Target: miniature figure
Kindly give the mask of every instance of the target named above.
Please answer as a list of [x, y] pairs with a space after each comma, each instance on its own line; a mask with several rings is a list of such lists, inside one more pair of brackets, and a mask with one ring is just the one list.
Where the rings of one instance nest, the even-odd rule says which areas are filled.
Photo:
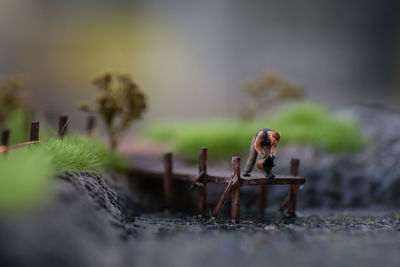
[[277, 149], [277, 145], [281, 137], [280, 132], [265, 128], [258, 131], [252, 140], [250, 150], [250, 154], [245, 167], [245, 171], [243, 176], [249, 177], [251, 172], [256, 162], [258, 154], [261, 156], [260, 160], [262, 163], [256, 165], [261, 165], [264, 172], [266, 177], [271, 179], [275, 177], [275, 175], [272, 171], [274, 164], [275, 154]]

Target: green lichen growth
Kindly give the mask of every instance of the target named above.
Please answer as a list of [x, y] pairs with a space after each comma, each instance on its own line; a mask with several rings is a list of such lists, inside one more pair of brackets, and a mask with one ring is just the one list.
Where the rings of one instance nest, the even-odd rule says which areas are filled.
[[151, 140], [165, 143], [168, 142], [174, 152], [194, 161], [197, 157], [199, 147], [208, 147], [210, 157], [224, 159], [228, 158], [232, 155], [247, 155], [251, 140], [257, 130], [267, 127], [281, 132], [282, 136], [279, 147], [289, 144], [306, 144], [334, 153], [352, 152], [362, 149], [364, 145], [364, 140], [356, 122], [351, 120], [345, 120], [336, 118], [323, 108], [317, 105], [309, 103], [301, 103], [286, 106], [277, 111], [274, 116], [267, 118], [258, 118], [252, 121], [246, 121], [234, 119], [205, 120], [197, 121], [170, 122], [158, 123], [150, 126], [144, 131], [143, 136]]
[[86, 103], [81, 104], [80, 108], [84, 111], [97, 113], [101, 118], [105, 124], [109, 139], [110, 146], [114, 149], [116, 148], [121, 137], [128, 129], [132, 122], [142, 116], [142, 114], [146, 108], [146, 102], [144, 93], [140, 91], [138, 85], [133, 81], [129, 75], [125, 74], [117, 74], [105, 73], [94, 78], [93, 83], [98, 89], [98, 93], [95, 106], [91, 106]]
[[112, 150], [102, 143], [91, 138], [81, 135], [66, 136], [62, 139], [50, 139], [48, 141], [18, 149], [9, 151], [7, 155], [0, 155], [0, 166], [1, 170], [0, 181], [0, 215], [5, 214], [16, 213], [28, 210], [43, 203], [48, 197], [51, 181], [51, 177], [68, 173], [74, 173], [82, 171], [97, 174], [107, 170], [125, 171], [128, 167], [126, 160], [119, 154]]
[[1, 171], [0, 180], [0, 216], [9, 215], [24, 212], [43, 203], [49, 197], [51, 181], [51, 176], [54, 172], [53, 166], [51, 163], [51, 156], [43, 152], [30, 152], [18, 150], [18, 151], [9, 152], [7, 156], [3, 155], [0, 155], [0, 167]]
[[126, 170], [128, 165], [123, 157], [115, 151], [111, 150], [102, 143], [92, 138], [81, 135], [72, 135], [64, 137], [63, 139], [52, 139], [39, 145], [35, 145], [24, 148], [28, 153], [37, 151], [45, 153], [51, 156], [53, 167], [54, 165], [55, 174], [61, 174], [67, 172], [75, 172], [84, 171], [92, 173], [99, 173], [107, 169], [119, 170], [120, 171]]

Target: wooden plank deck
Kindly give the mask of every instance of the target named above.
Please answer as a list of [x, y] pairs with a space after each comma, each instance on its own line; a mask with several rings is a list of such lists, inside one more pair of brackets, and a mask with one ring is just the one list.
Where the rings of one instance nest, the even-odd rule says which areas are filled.
[[[306, 183], [306, 179], [302, 177], [291, 176], [285, 175], [278, 175], [273, 179], [269, 179], [262, 177], [241, 177], [241, 184], [247, 186], [256, 185], [254, 186], [261, 185], [302, 185]], [[129, 172], [134, 176], [149, 179], [163, 179], [164, 173], [160, 172], [151, 172], [138, 169], [134, 169]], [[228, 184], [231, 179], [229, 175], [225, 176], [215, 176], [206, 174], [203, 178], [203, 181], [207, 183], [224, 184]], [[172, 173], [172, 179], [175, 180], [186, 181], [191, 182], [195, 181], [198, 176], [191, 174], [182, 174]]]

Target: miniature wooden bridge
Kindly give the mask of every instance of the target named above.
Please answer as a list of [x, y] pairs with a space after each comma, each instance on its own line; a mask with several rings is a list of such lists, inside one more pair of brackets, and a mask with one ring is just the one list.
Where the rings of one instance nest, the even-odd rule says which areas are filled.
[[289, 192], [285, 200], [280, 207], [280, 211], [287, 210], [290, 215], [295, 215], [297, 199], [297, 195], [300, 185], [305, 184], [306, 179], [299, 176], [299, 165], [300, 161], [297, 159], [291, 159], [291, 176], [278, 175], [273, 179], [269, 179], [262, 177], [242, 178], [240, 172], [240, 158], [236, 156], [232, 157], [232, 175], [228, 177], [208, 175], [207, 170], [207, 148], [201, 148], [199, 152], [199, 170], [197, 175], [172, 173], [172, 154], [168, 153], [164, 155], [164, 172], [150, 172], [136, 169], [131, 172], [133, 176], [141, 177], [151, 179], [163, 179], [164, 193], [164, 197], [167, 208], [173, 209], [173, 180], [187, 181], [192, 183], [192, 190], [197, 188], [198, 194], [198, 214], [206, 217], [207, 187], [207, 183], [222, 184], [228, 184], [222, 195], [217, 205], [214, 209], [212, 215], [214, 218], [218, 215], [229, 195], [231, 195], [231, 216], [233, 221], [238, 222], [240, 218], [240, 188], [243, 186], [261, 186], [258, 194], [260, 211], [266, 209], [266, 194], [268, 185], [290, 185]]
[[[263, 177], [247, 178], [242, 178], [240, 172], [240, 157], [232, 157], [232, 174], [230, 177], [222, 176], [215, 176], [207, 174], [207, 148], [201, 148], [199, 154], [199, 170], [197, 175], [185, 174], [177, 174], [172, 172], [172, 153], [167, 153], [164, 157], [164, 172], [152, 172], [140, 170], [131, 170], [133, 176], [146, 178], [163, 179], [165, 204], [167, 208], [173, 209], [174, 190], [173, 189], [173, 180], [192, 182], [191, 190], [198, 189], [198, 214], [206, 217], [207, 183], [222, 184], [228, 184], [212, 214], [213, 218], [218, 215], [229, 195], [231, 195], [231, 212], [232, 220], [239, 221], [240, 215], [240, 188], [243, 186], [261, 186], [258, 194], [253, 196], [251, 200], [259, 199], [259, 207], [262, 212], [266, 207], [266, 194], [268, 185], [290, 185], [289, 193], [285, 200], [280, 207], [280, 211], [287, 210], [290, 215], [295, 215], [297, 198], [297, 193], [301, 184], [305, 184], [306, 180], [299, 176], [299, 159], [291, 159], [291, 176], [285, 176], [279, 175], [272, 179], [268, 179]], [[29, 141], [12, 145], [9, 144], [10, 131], [7, 129], [3, 130], [1, 134], [0, 153], [7, 153], [8, 150], [44, 142], [39, 140], [39, 121], [33, 121], [30, 126], [30, 130]], [[58, 133], [59, 138], [63, 138], [67, 132], [68, 124], [68, 116], [59, 116]], [[86, 134], [90, 136], [94, 133], [95, 121], [94, 117], [90, 116], [88, 120]]]

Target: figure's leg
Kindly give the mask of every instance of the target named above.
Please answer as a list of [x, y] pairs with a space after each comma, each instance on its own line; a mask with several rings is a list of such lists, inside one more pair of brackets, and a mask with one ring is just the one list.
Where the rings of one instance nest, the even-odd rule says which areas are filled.
[[245, 166], [245, 170], [243, 176], [250, 176], [250, 173], [253, 169], [257, 159], [258, 154], [254, 147], [255, 137], [252, 140], [250, 150], [248, 159]]

